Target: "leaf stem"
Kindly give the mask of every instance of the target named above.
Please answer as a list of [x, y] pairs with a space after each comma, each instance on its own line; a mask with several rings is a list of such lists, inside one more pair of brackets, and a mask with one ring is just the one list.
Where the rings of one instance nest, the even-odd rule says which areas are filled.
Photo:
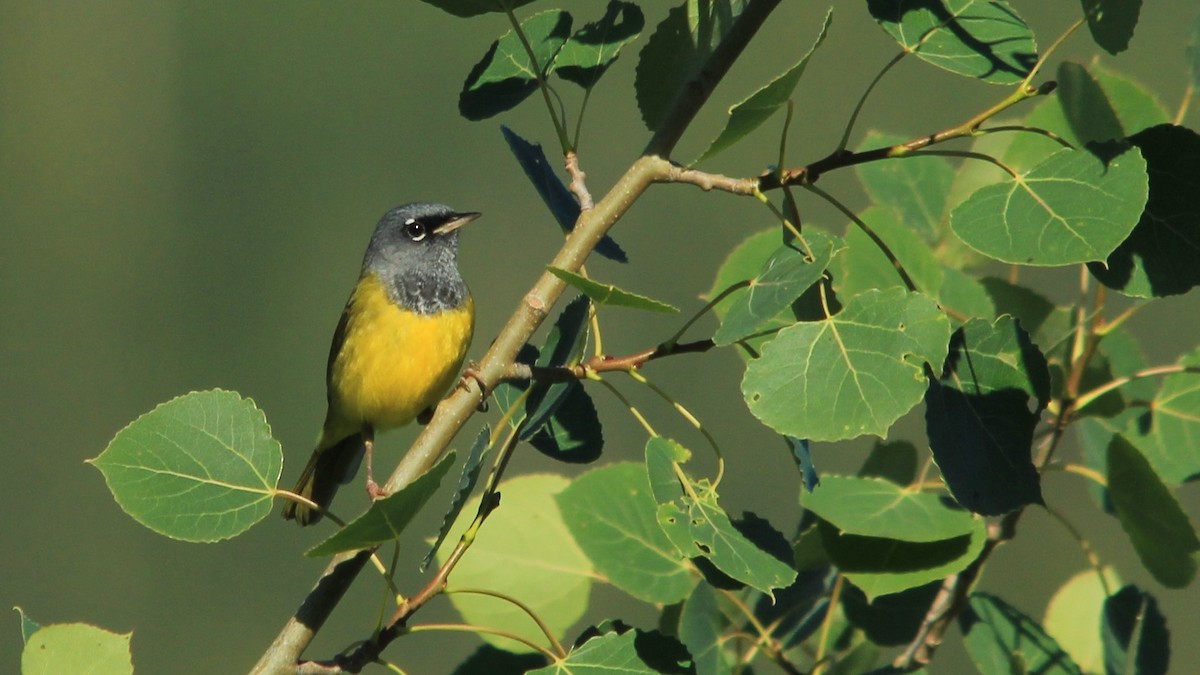
[[805, 188], [823, 198], [840, 211], [859, 227], [875, 244], [888, 259], [909, 291], [919, 293], [919, 289], [897, 257], [877, 233], [847, 207], [834, 197], [817, 186], [812, 184], [804, 184]]
[[714, 453], [718, 466], [716, 475], [713, 480], [713, 490], [719, 485], [724, 475], [725, 465], [724, 457], [716, 440], [709, 431], [688, 409], [672, 397], [664, 390], [652, 382], [637, 370], [631, 370], [627, 372], [630, 377], [648, 387], [664, 401], [670, 405], [690, 424], [702, 434]]
[[503, 629], [463, 624], [441, 623], [430, 623], [407, 627], [404, 632], [411, 633], [439, 631], [473, 633], [483, 635], [492, 635], [516, 641], [542, 654], [552, 664], [560, 659], [555, 653], [536, 643], [514, 632]]
[[537, 84], [543, 98], [560, 143], [562, 153], [564, 156], [573, 151], [566, 129], [557, 112], [551, 99], [550, 90], [543, 67], [539, 62], [535, 53], [514, 12], [507, 2], [503, 2], [504, 9], [514, 32], [521, 43], [534, 70]]
[[567, 652], [544, 620], [525, 603], [510, 595], [487, 589], [465, 588], [460, 588], [445, 591], [446, 594], [471, 594], [489, 596], [509, 603], [517, 607], [534, 621], [547, 639], [560, 659], [566, 658]]
[[894, 56], [876, 75], [860, 97], [852, 113], [841, 138], [833, 155], [839, 155], [845, 152], [854, 127], [867, 100], [874, 89], [887, 73], [907, 56], [909, 52], [904, 50]]

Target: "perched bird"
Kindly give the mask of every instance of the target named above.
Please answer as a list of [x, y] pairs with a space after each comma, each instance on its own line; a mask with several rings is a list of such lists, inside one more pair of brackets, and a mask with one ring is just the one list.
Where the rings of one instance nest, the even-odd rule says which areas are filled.
[[[365, 454], [367, 463], [367, 489], [375, 497], [381, 492], [372, 477], [371, 457], [375, 431], [402, 426], [432, 409], [455, 381], [473, 335], [475, 305], [456, 265], [460, 227], [478, 218], [479, 212], [457, 212], [439, 203], [411, 203], [389, 210], [377, 224], [366, 250], [360, 275], [334, 333], [326, 373], [328, 408], [320, 439], [294, 491], [327, 509], [338, 487], [351, 481]], [[290, 500], [284, 507], [283, 516], [305, 526], [321, 520], [322, 512]]]

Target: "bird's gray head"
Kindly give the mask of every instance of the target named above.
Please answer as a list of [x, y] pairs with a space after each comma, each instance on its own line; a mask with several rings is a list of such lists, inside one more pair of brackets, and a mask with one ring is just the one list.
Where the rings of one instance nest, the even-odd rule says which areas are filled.
[[409, 309], [425, 315], [461, 306], [470, 295], [457, 269], [458, 228], [479, 217], [477, 212], [458, 212], [445, 205], [432, 203], [410, 203], [392, 209], [385, 214], [376, 226], [364, 257], [362, 274], [374, 273], [385, 284], [392, 299]]

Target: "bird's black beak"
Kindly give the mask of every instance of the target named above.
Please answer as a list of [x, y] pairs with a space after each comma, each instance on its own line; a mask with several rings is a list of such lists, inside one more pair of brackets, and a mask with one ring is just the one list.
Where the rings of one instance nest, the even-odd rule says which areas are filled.
[[482, 215], [478, 212], [467, 212], [463, 213], [455, 213], [445, 222], [434, 229], [434, 233], [440, 235], [447, 234], [473, 221]]

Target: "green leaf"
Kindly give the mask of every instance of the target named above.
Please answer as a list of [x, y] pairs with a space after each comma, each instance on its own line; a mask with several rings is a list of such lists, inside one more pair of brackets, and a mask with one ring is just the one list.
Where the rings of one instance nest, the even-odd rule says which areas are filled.
[[742, 392], [752, 413], [778, 433], [822, 441], [840, 440], [870, 433], [882, 437], [893, 422], [919, 402], [925, 389], [924, 362], [940, 363], [944, 358], [949, 332], [949, 321], [930, 298], [898, 289], [866, 292], [852, 299], [841, 313], [823, 321], [798, 323], [782, 330], [763, 348], [761, 357], [749, 363], [742, 384]]
[[537, 66], [532, 62], [518, 34], [511, 30], [494, 42], [480, 61], [475, 65], [465, 81], [459, 99], [460, 114], [468, 120], [483, 120], [515, 107], [537, 89], [538, 67], [543, 76], [549, 73], [556, 55], [570, 35], [572, 19], [569, 13], [561, 10], [550, 10], [529, 17], [519, 25], [532, 48]]
[[485, 423], [481, 429], [471, 447], [461, 472], [459, 481], [450, 505], [443, 517], [437, 537], [422, 562], [419, 569], [423, 572], [428, 567], [447, 536], [451, 527], [458, 517], [467, 498], [473, 490], [480, 474], [483, 459], [490, 446], [491, 427]]
[[[1150, 127], [1169, 122], [1170, 116], [1155, 94], [1131, 78], [1091, 63], [1085, 69], [1099, 85], [1107, 100], [1101, 108], [1112, 108], [1126, 136]], [[1004, 163], [1020, 172], [1026, 170], [1063, 147], [1057, 142], [1038, 133], [1006, 134], [1013, 137], [1007, 149], [1001, 153]], [[1084, 139], [1077, 137], [1066, 116], [1062, 96], [1049, 97], [1037, 104], [1023, 122], [1025, 126], [1048, 130], [1055, 133], [1076, 148], [1085, 147]], [[1082, 112], [1085, 117], [1087, 113], [1085, 107]], [[1074, 68], [1085, 67], [1075, 64]]]
[[[867, 290], [904, 287], [904, 280], [879, 246], [857, 224], [851, 224], [846, 231], [845, 250], [834, 259], [831, 270], [834, 277], [834, 286], [842, 298], [852, 298]], [[943, 283], [942, 266], [937, 262], [929, 244], [907, 224], [901, 221], [896, 210], [873, 206], [858, 215], [883, 241], [892, 252], [921, 292], [935, 297]]]
[[1023, 80], [1037, 59], [1037, 51], [1033, 33], [1012, 7], [1002, 0], [932, 0], [915, 4], [904, 0], [868, 0], [868, 9], [877, 22], [907, 51], [927, 62], [956, 74], [972, 77], [994, 84], [1016, 84]]
[[[577, 365], [586, 346], [588, 321], [590, 314], [590, 305], [587, 296], [578, 296], [566, 305], [551, 327], [534, 365], [538, 367], [553, 368]], [[568, 382], [535, 383], [525, 405], [527, 420], [521, 438], [527, 440], [540, 430], [544, 424], [550, 421], [569, 394], [576, 390], [587, 400], [577, 381]], [[599, 436], [599, 424], [597, 419], [594, 435]]]
[[1154, 472], [1149, 463], [1126, 438], [1116, 434], [1108, 447], [1108, 487], [1118, 519], [1147, 570], [1162, 584], [1171, 588], [1182, 588], [1191, 582], [1196, 572], [1196, 554], [1200, 549], [1200, 542], [1190, 521], [1174, 497]]
[[454, 463], [455, 453], [449, 452], [436, 465], [405, 487], [388, 496], [374, 501], [366, 512], [306, 553], [310, 557], [319, 557], [372, 547], [397, 539], [438, 488], [442, 479]]
[[592, 301], [601, 306], [606, 305], [624, 307], [662, 313], [678, 313], [678, 309], [668, 304], [640, 295], [625, 291], [610, 284], [603, 284], [559, 268], [548, 266], [547, 271], [587, 295]]
[[[555, 496], [569, 485], [565, 477], [542, 474], [531, 474], [502, 482], [501, 503], [479, 530], [473, 544], [455, 567], [449, 588], [478, 588], [499, 590], [523, 602], [542, 618], [558, 638], [563, 638], [566, 630], [581, 618], [586, 608], [595, 571], [587, 557], [575, 542], [562, 518]], [[502, 627], [538, 643], [544, 642], [544, 635], [528, 615], [510, 603], [486, 596], [450, 593], [451, 602], [467, 622], [474, 625]], [[467, 504], [451, 531], [451, 538], [459, 538], [478, 511], [479, 500], [477, 496]], [[529, 652], [528, 647], [500, 637], [483, 636], [489, 644], [518, 653]], [[444, 548], [438, 554], [439, 564], [444, 564], [450, 552]]]
[[[1085, 673], [1103, 672], [1104, 649], [1101, 639], [1101, 630], [1103, 607], [1108, 595], [1097, 571], [1092, 568], [1075, 575], [1058, 589], [1050, 599], [1043, 623], [1046, 633], [1051, 636]], [[1104, 578], [1108, 588], [1117, 589], [1122, 585], [1114, 568], [1104, 567]]]
[[515, 10], [534, 1], [535, 0], [422, 0], [425, 2], [453, 15], [466, 18], [487, 13], [502, 13], [509, 9]]
[[[1200, 373], [1184, 372], [1170, 375], [1163, 379], [1147, 410], [1130, 418], [1125, 428], [1125, 434], [1150, 462], [1156, 473], [1170, 487], [1200, 478]], [[1191, 368], [1200, 367], [1200, 348], [1180, 358], [1177, 364]]]
[[1170, 647], [1166, 620], [1158, 608], [1156, 600], [1148, 593], [1133, 585], [1127, 585], [1106, 600], [1104, 607], [1102, 633], [1104, 648], [1105, 672], [1110, 674], [1125, 673], [1133, 675], [1166, 675], [1169, 669]]
[[686, 651], [674, 640], [655, 631], [629, 630], [623, 633], [608, 633], [591, 638], [579, 646], [571, 650], [566, 659], [537, 670], [530, 671], [529, 675], [660, 675], [664, 673], [683, 672], [679, 660], [687, 657]]
[[1187, 128], [1169, 125], [1159, 125], [1140, 132], [1129, 139], [1141, 152], [1146, 161], [1149, 180], [1147, 203], [1140, 219], [1130, 235], [1108, 257], [1104, 263], [1089, 263], [1089, 270], [1099, 281], [1128, 295], [1140, 297], [1160, 297], [1183, 293], [1200, 284], [1200, 266], [1193, 264], [1200, 254], [1200, 135]]
[[746, 4], [746, 0], [716, 0], [700, 3], [690, 0], [669, 10], [667, 17], [658, 25], [641, 52], [636, 70], [635, 87], [637, 102], [644, 122], [651, 131], [656, 130], [665, 118], [671, 104], [680, 88], [691, 79], [724, 37]]
[[974, 528], [974, 518], [970, 512], [955, 507], [938, 495], [908, 490], [886, 480], [825, 474], [819, 486], [802, 498], [802, 505], [847, 534], [894, 539], [913, 542], [932, 542], [968, 535]]
[[851, 623], [863, 631], [871, 642], [880, 646], [897, 646], [909, 643], [915, 638], [919, 629], [942, 585], [939, 580], [914, 588], [876, 598], [869, 603], [865, 594], [853, 584], [844, 587], [840, 605]]
[[102, 471], [109, 488], [123, 510], [146, 527], [168, 537], [195, 542], [214, 542], [238, 535], [269, 514], [282, 467], [282, 451], [263, 415], [253, 402], [234, 392], [213, 390], [187, 394], [167, 402], [138, 418], [117, 434], [102, 454], [88, 461]]
[[134, 672], [130, 648], [132, 633], [117, 634], [86, 624], [75, 623], [71, 624], [56, 624], [45, 626], [29, 637], [21, 654], [21, 675], [60, 675], [64, 673], [87, 673], [91, 675], [130, 675]]
[[959, 617], [959, 625], [964, 635], [964, 642], [969, 656], [981, 673], [1038, 673], [1042, 675], [1080, 675], [1081, 671], [1066, 652], [1034, 620], [997, 597], [984, 593], [973, 593], [968, 600], [968, 608]]
[[591, 398], [581, 384], [575, 382], [568, 388], [567, 393], [553, 415], [528, 439], [529, 443], [543, 454], [559, 461], [571, 463], [589, 463], [599, 458], [603, 449], [604, 441], [600, 419]]
[[986, 540], [986, 529], [983, 521], [975, 520], [968, 535], [932, 542], [907, 542], [890, 538], [868, 537], [842, 533], [834, 526], [824, 521], [818, 525], [822, 541], [830, 558], [848, 580], [864, 592], [869, 599], [922, 586], [962, 570], [978, 556]]
[[637, 38], [644, 27], [644, 15], [637, 5], [619, 0], [610, 0], [603, 17], [598, 21], [586, 24], [570, 37], [559, 52], [555, 62], [555, 70], [559, 76], [586, 89], [590, 89], [617, 58], [622, 48]]
[[1089, 151], [1063, 149], [1016, 178], [978, 190], [951, 213], [951, 227], [963, 242], [984, 255], [1013, 264], [1052, 266], [1103, 260], [1127, 237], [1137, 223], [1145, 206], [1148, 193], [1146, 163], [1138, 149], [1132, 148], [1105, 162]]
[[682, 485], [673, 465], [684, 463], [691, 453], [672, 440], [656, 436], [648, 441], [646, 448], [647, 470], [652, 494], [658, 503], [657, 522], [675, 547], [684, 556], [705, 558], [724, 574], [769, 595], [773, 589], [782, 588], [793, 582], [796, 576], [795, 570], [759, 547], [736, 528], [718, 501], [718, 495], [707, 480], [693, 481], [689, 478], [686, 487]]
[[[712, 286], [708, 292], [702, 297], [707, 300], [713, 298], [735, 284], [756, 278], [770, 259], [779, 251], [780, 245], [784, 243], [778, 227], [772, 227], [752, 234], [736, 246], [728, 255], [719, 267]], [[723, 321], [738, 294], [745, 291], [736, 291], [713, 307], [713, 311], [717, 318]]]
[[1065, 60], [1059, 67], [1057, 75], [1059, 85], [1056, 91], [1067, 122], [1075, 138], [1078, 147], [1085, 147], [1092, 143], [1124, 138], [1126, 134], [1108, 97], [1099, 83], [1083, 65]]
[[759, 127], [779, 109], [786, 106], [807, 66], [809, 60], [825, 39], [832, 20], [832, 7], [827, 13], [814, 43], [795, 65], [747, 98], [731, 107], [726, 125], [705, 151], [695, 162], [697, 164], [711, 158], [741, 140]]
[[982, 281], [982, 285], [995, 304], [997, 315], [1010, 315], [1019, 320], [1021, 327], [1031, 334], [1033, 341], [1044, 354], [1048, 354], [1065, 343], [1072, 336], [1074, 327], [1072, 323], [1071, 312], [1058, 308], [1041, 294], [1027, 287], [1013, 284], [1007, 281], [993, 277], [984, 277]]
[[699, 583], [683, 606], [679, 622], [678, 637], [691, 654], [696, 675], [726, 675], [734, 672], [731, 655], [724, 648], [724, 635], [731, 622], [721, 613], [716, 592], [710, 584]]
[[777, 316], [788, 309], [799, 296], [820, 279], [833, 256], [841, 248], [838, 240], [812, 228], [803, 234], [812, 256], [798, 243], [781, 245], [751, 279], [749, 287], [731, 294], [729, 303], [723, 303], [724, 318], [714, 337], [716, 344], [724, 346], [773, 327]]
[[[937, 234], [940, 222], [946, 211], [947, 195], [955, 176], [955, 169], [945, 157], [912, 155], [859, 164], [854, 169], [873, 203], [893, 209], [900, 222], [926, 239], [933, 239]], [[873, 131], [868, 133], [860, 145], [860, 150], [892, 146], [908, 140], [901, 137]]]
[[[511, 151], [535, 189], [555, 218], [564, 233], [572, 232], [580, 214], [580, 208], [578, 203], [551, 166], [540, 144], [531, 143], [506, 126], [501, 125], [501, 131]], [[608, 259], [623, 263], [628, 262], [628, 258], [622, 249], [609, 235], [605, 235], [594, 249], [595, 253]]]
[[694, 573], [659, 526], [655, 517], [657, 505], [651, 493], [644, 464], [621, 463], [593, 470], [577, 478], [555, 498], [564, 521], [579, 546], [592, 562], [598, 572], [623, 591], [644, 602], [667, 604], [678, 602], [688, 596], [696, 580]]
[[1086, 16], [1089, 28], [1095, 42], [1106, 51], [1115, 55], [1127, 49], [1139, 17], [1142, 0], [1080, 0]]
[[19, 614], [21, 625], [21, 634], [23, 644], [27, 644], [30, 637], [40, 629], [41, 625], [34, 621], [26, 614], [20, 606], [14, 608]]
[[[953, 311], [962, 317], [993, 317], [998, 314], [989, 294], [980, 279], [948, 265], [941, 265], [942, 283], [937, 295], [938, 303], [949, 312]], [[960, 319], [954, 318], [956, 325]]]
[[1050, 397], [1050, 376], [1045, 359], [1016, 320], [1003, 315], [993, 323], [980, 319], [971, 319], [954, 333], [939, 381], [931, 381], [926, 397], [926, 429], [934, 458], [952, 494], [962, 506], [982, 515], [999, 515], [1029, 504], [1042, 503], [1040, 477], [1031, 459], [1033, 432]]

